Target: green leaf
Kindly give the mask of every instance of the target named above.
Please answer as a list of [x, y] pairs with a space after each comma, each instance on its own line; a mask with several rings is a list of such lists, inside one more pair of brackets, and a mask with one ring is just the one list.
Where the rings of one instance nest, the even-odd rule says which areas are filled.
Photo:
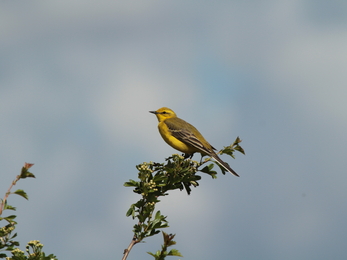
[[205, 166], [204, 168], [200, 170], [201, 172], [208, 173], [210, 172], [210, 167], [209, 166]]
[[155, 215], [155, 219], [161, 219], [166, 217], [162, 216], [160, 210], [158, 210]]
[[138, 187], [139, 186], [139, 182], [138, 182], [134, 180], [130, 179], [129, 181], [124, 183], [124, 186], [127, 187]]
[[[12, 239], [16, 237], [17, 235], [17, 233], [16, 233], [10, 238]], [[18, 243], [18, 245], [19, 245], [19, 244]]]
[[237, 137], [233, 144], [234, 151], [235, 150], [236, 150], [243, 154], [245, 154], [245, 152], [243, 148], [238, 144], [242, 142], [242, 140], [238, 137]]
[[[35, 178], [35, 175], [32, 173], [28, 171], [28, 168], [24, 167], [23, 166], [20, 176], [21, 179], [26, 179], [24, 178], [30, 177]], [[31, 167], [30, 165], [29, 169], [30, 167]]]
[[240, 146], [236, 146], [234, 149], [238, 151], [243, 154], [245, 154], [245, 153], [244, 149]]
[[15, 194], [16, 194], [23, 197], [24, 198], [28, 200], [28, 195], [23, 191], [25, 190], [21, 190], [19, 189], [14, 192], [12, 193]]
[[234, 158], [235, 158], [233, 154], [234, 150], [231, 146], [226, 146], [228, 147], [224, 147], [220, 152], [220, 154], [226, 154]]
[[151, 227], [154, 229], [158, 228], [162, 228], [165, 224], [162, 224], [162, 221], [160, 219], [157, 219], [153, 220]]
[[130, 215], [134, 216], [135, 212], [135, 207], [133, 203], [127, 212], [126, 215], [128, 218]]
[[200, 171], [210, 175], [213, 179], [217, 178], [217, 172], [212, 170], [214, 166], [214, 164], [213, 163], [216, 163], [219, 167], [218, 163], [214, 162], [212, 163], [206, 166], [202, 169]]
[[164, 175], [160, 175], [158, 174], [154, 176], [153, 181], [155, 182], [162, 181], [168, 179], [168, 177]]
[[225, 168], [220, 165], [221, 164], [216, 163], [219, 167], [221, 170], [223, 175], [225, 175], [227, 171], [224, 169]]
[[10, 221], [16, 218], [16, 215], [12, 215], [8, 216], [3, 218], [4, 219]]
[[183, 257], [183, 255], [181, 255], [181, 254], [177, 249], [173, 249], [169, 251], [168, 255], [171, 256], [176, 256]]
[[[14, 210], [15, 212], [16, 208], [12, 206], [7, 203], [7, 201], [6, 199], [4, 206], [3, 205], [3, 210], [7, 210], [6, 209], [10, 210]], [[0, 199], [0, 204], [1, 204], [3, 200]]]
[[13, 245], [18, 247], [20, 244], [18, 241], [13, 241], [12, 243]]
[[10, 205], [8, 205], [7, 202], [5, 206], [4, 207], [4, 211], [5, 209], [10, 210], [14, 210], [15, 211], [16, 209], [17, 208]]

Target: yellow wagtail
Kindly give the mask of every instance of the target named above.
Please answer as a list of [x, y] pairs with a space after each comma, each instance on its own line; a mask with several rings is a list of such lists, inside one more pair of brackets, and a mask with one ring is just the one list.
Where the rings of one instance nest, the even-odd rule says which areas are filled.
[[169, 145], [178, 150], [188, 155], [192, 156], [195, 152], [199, 152], [203, 155], [207, 155], [215, 159], [221, 166], [234, 175], [240, 177], [226, 162], [222, 161], [214, 151], [216, 149], [208, 143], [198, 130], [192, 125], [181, 119], [177, 117], [174, 111], [168, 108], [164, 107], [154, 111], [148, 111], [156, 115], [159, 122], [158, 127], [160, 133], [162, 137]]

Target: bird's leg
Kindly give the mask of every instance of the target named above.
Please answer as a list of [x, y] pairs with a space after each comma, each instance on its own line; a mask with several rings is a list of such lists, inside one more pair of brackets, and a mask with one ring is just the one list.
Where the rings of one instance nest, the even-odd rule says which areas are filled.
[[184, 154], [184, 159], [188, 159], [187, 158], [191, 159], [193, 157], [193, 153], [191, 154]]

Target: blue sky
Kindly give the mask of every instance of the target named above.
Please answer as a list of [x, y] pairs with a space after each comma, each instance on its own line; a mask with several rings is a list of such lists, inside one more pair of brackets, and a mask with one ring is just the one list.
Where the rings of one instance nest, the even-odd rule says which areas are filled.
[[[347, 226], [346, 151], [347, 112], [347, 1], [276, 1], [109, 1], [3, 1], [0, 5], [0, 149], [2, 170], [0, 187], [3, 195], [25, 162], [36, 163], [32, 169], [37, 179], [22, 180], [17, 186], [29, 194], [29, 201], [12, 196], [8, 203], [18, 207], [19, 238], [23, 247], [30, 240], [37, 239], [43, 243], [47, 253], [55, 253], [59, 259], [119, 259], [131, 240], [134, 221], [124, 216], [130, 205], [139, 199], [130, 188], [123, 187], [124, 181], [137, 178], [136, 164], [146, 161], [161, 162], [176, 151], [164, 143], [157, 130], [157, 120], [149, 111], [165, 106], [172, 108], [180, 117], [195, 125], [213, 146], [220, 148], [231, 143], [240, 135], [247, 156], [236, 154], [236, 160], [223, 157], [241, 177], [219, 175], [216, 181], [204, 175], [199, 187], [188, 196], [183, 192], [173, 192], [157, 206], [168, 218], [170, 226], [165, 232], [176, 233], [177, 248], [186, 259], [342, 259], [346, 257]], [[152, 259], [146, 252], [159, 250], [162, 238], [158, 236], [134, 247], [128, 259]]]

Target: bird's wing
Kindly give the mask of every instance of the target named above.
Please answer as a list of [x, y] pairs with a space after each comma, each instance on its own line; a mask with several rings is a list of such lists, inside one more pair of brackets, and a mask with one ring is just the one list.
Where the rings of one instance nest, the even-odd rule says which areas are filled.
[[204, 146], [202, 142], [200, 141], [198, 137], [193, 134], [193, 130], [197, 131], [193, 126], [180, 119], [176, 117], [176, 120], [173, 124], [170, 120], [166, 120], [165, 123], [170, 131], [172, 136], [176, 138], [180, 141], [195, 148], [201, 153], [208, 155], [215, 159], [223, 168], [236, 176], [239, 176], [227, 163], [221, 160], [218, 156], [213, 150], [215, 150], [215, 148], [208, 144], [211, 147], [208, 147]]
[[201, 152], [209, 155], [211, 152], [208, 148], [203, 145], [203, 144], [189, 129], [183, 128], [180, 126], [175, 125], [177, 124], [172, 124], [170, 121], [166, 120], [166, 124], [172, 135], [180, 141], [188, 145], [192, 146]]

